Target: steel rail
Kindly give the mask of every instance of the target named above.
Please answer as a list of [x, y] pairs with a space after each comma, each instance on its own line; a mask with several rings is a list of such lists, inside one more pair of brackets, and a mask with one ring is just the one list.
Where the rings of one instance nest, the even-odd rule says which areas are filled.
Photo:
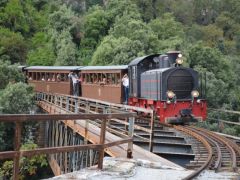
[[212, 159], [213, 155], [213, 151], [210, 145], [206, 140], [207, 139], [205, 139], [198, 134], [193, 131], [192, 131], [181, 126], [173, 126], [176, 130], [181, 131], [192, 136], [201, 142], [202, 142], [206, 149], [207, 149], [208, 153], [208, 157], [205, 163], [198, 169], [191, 174], [184, 178], [184, 180], [190, 180], [197, 176], [198, 175], [205, 169], [208, 167]]
[[208, 134], [209, 135], [213, 137], [222, 143], [225, 144], [225, 145], [229, 151], [231, 155], [232, 159], [232, 166], [231, 164], [233, 171], [237, 171], [237, 157], [235, 152], [231, 145], [227, 142], [229, 141], [225, 141], [223, 137], [221, 137], [218, 135], [207, 130], [206, 129], [193, 127], [194, 128]]
[[222, 160], [222, 154], [221, 149], [218, 143], [212, 139], [207, 136], [207, 135], [203, 133], [198, 131], [195, 129], [189, 127], [185, 127], [188, 129], [193, 131], [198, 134], [199, 134], [209, 141], [212, 145], [213, 143], [215, 147], [216, 145], [217, 151], [217, 159], [215, 163], [214, 168], [215, 172], [217, 172], [221, 166]]

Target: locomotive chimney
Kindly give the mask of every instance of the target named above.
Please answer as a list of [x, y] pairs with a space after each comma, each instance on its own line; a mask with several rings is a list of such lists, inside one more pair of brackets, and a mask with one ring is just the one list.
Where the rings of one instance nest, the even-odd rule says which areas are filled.
[[159, 57], [160, 61], [159, 64], [159, 68], [166, 68], [171, 67], [171, 62], [169, 61], [169, 57], [166, 55], [160, 55]]
[[171, 51], [167, 52], [167, 53], [169, 61], [171, 64], [175, 64], [177, 57], [178, 59], [178, 54], [182, 53], [179, 51]]

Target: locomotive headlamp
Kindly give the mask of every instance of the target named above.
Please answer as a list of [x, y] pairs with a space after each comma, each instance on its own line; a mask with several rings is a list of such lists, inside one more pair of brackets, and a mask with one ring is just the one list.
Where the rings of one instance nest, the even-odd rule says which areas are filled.
[[175, 95], [176, 94], [172, 91], [167, 91], [167, 94], [168, 98], [172, 99]]
[[176, 60], [176, 64], [180, 65], [183, 64], [182, 54], [178, 54], [178, 58]]
[[183, 64], [183, 59], [179, 58], [176, 59], [176, 64], [180, 64], [179, 65]]
[[197, 90], [193, 90], [191, 93], [192, 97], [197, 98], [199, 96], [199, 92]]

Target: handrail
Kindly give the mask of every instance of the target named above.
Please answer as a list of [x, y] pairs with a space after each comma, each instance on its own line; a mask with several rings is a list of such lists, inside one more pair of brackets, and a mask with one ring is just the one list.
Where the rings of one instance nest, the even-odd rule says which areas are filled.
[[[118, 113], [113, 114], [38, 114], [34, 115], [24, 114], [8, 114], [0, 115], [0, 122], [14, 122], [15, 126], [14, 151], [10, 151], [0, 152], [0, 159], [6, 159], [13, 158], [14, 160], [13, 179], [15, 180], [19, 179], [19, 175], [20, 157], [24, 156], [28, 157], [41, 154], [53, 154], [57, 153], [78, 151], [92, 149], [99, 150], [98, 166], [99, 170], [103, 168], [104, 149], [109, 147], [118, 145], [128, 143], [127, 156], [128, 158], [132, 158], [133, 144], [133, 128], [128, 128], [129, 130], [128, 138], [123, 139], [109, 143], [105, 143], [106, 128], [107, 120], [112, 118], [123, 117], [129, 118], [129, 123], [131, 127], [135, 126], [134, 125], [134, 119], [137, 115], [134, 113], [124, 113], [122, 114]], [[99, 144], [78, 145], [57, 147], [41, 148], [26, 151], [20, 150], [21, 135], [22, 123], [26, 121], [42, 121], [65, 120], [89, 120], [89, 119], [93, 120], [100, 119], [102, 120], [100, 134], [100, 140]]]
[[[74, 113], [81, 111], [86, 112], [86, 109], [88, 109], [87, 112], [95, 113], [97, 113], [92, 111], [90, 107], [96, 107], [101, 108], [104, 110], [108, 109], [111, 113], [117, 110], [121, 112], [135, 112], [139, 113], [148, 114], [150, 117], [149, 121], [150, 127], [150, 129], [145, 128], [140, 126], [134, 125], [135, 130], [136, 129], [140, 129], [145, 132], [150, 134], [149, 143], [149, 150], [152, 152], [153, 145], [154, 127], [155, 112], [153, 109], [149, 109], [138, 107], [132, 106], [113, 103], [108, 102], [89, 98], [75, 96], [63, 94], [53, 93], [39, 92], [38, 91], [36, 96], [38, 101], [41, 102], [41, 101], [49, 103], [60, 108], [60, 109], [64, 109], [64, 111], [71, 112], [76, 112]], [[125, 121], [120, 122], [123, 124], [124, 122]], [[85, 109], [82, 107], [85, 106]]]
[[237, 125], [240, 126], [240, 121], [239, 123], [237, 122], [228, 121], [220, 119], [210, 118], [208, 118], [208, 119], [216, 121], [223, 122], [227, 124]]
[[207, 108], [210, 110], [216, 111], [220, 111], [230, 113], [236, 114], [240, 115], [240, 111], [227, 110], [223, 109]]
[[[139, 107], [125, 105], [113, 103], [108, 102], [94, 99], [82, 97], [78, 97], [70, 95], [55, 93], [54, 94], [50, 93], [44, 93], [46, 94], [53, 95], [53, 96], [57, 95], [59, 96], [71, 98], [76, 99], [83, 100], [85, 101], [97, 103], [106, 105], [110, 107], [115, 107], [122, 108], [126, 110], [131, 110], [140, 111], [146, 113], [153, 113], [153, 110], [149, 109], [147, 109]], [[42, 92], [37, 92], [40, 93], [45, 94]]]

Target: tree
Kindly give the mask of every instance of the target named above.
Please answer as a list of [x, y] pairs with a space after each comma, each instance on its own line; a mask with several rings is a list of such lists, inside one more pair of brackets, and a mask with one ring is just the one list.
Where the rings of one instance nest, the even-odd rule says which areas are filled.
[[84, 38], [82, 44], [81, 42], [81, 46], [86, 47], [95, 48], [101, 39], [106, 35], [109, 28], [108, 21], [106, 14], [103, 9], [99, 6], [94, 6], [94, 7], [90, 9], [85, 17], [84, 26]]
[[160, 40], [157, 46], [159, 50], [166, 51], [174, 49], [180, 49], [181, 44], [183, 43], [184, 35], [182, 24], [176, 21], [172, 15], [172, 14], [167, 13], [163, 15], [163, 18], [159, 18], [152, 20], [149, 24], [149, 25], [155, 34], [157, 34], [158, 39]]
[[27, 58], [27, 63], [28, 65], [37, 66], [41, 65], [42, 66], [50, 66], [54, 65], [56, 58], [55, 54], [53, 52], [52, 48], [50, 44], [46, 44], [45, 47], [41, 47], [36, 49], [29, 52]]
[[135, 4], [136, 3], [138, 7], [143, 20], [146, 22], [148, 22], [152, 19], [156, 17], [156, 12], [155, 5], [154, 1], [150, 0], [134, 0]]
[[23, 73], [21, 73], [17, 66], [18, 65], [10, 65], [10, 62], [6, 61], [7, 62], [4, 62], [0, 60], [0, 80], [1, 78], [0, 85], [0, 91], [4, 89], [5, 89], [9, 82], [13, 83], [18, 82], [24, 82], [24, 77]]
[[59, 39], [57, 40], [57, 44], [56, 48], [57, 56], [56, 60], [55, 65], [75, 65], [79, 64], [77, 60], [77, 50], [76, 46], [72, 41], [70, 33], [67, 31], [63, 31], [60, 35]]
[[219, 40], [223, 39], [223, 31], [214, 25], [209, 25], [207, 26], [203, 26], [202, 29], [202, 35], [203, 33], [202, 40], [204, 40], [206, 42], [207, 46], [213, 47], [217, 47], [218, 41], [219, 43]]
[[56, 31], [60, 33], [64, 30], [67, 29], [70, 31], [71, 31], [74, 29], [79, 29], [80, 23], [80, 19], [76, 16], [72, 10], [65, 5], [61, 5], [63, 6], [60, 6], [59, 10], [56, 11], [52, 13], [49, 17], [49, 24], [51, 29], [55, 29]]
[[28, 32], [29, 32], [29, 25], [26, 20], [26, 18], [23, 11], [23, 7], [20, 1], [21, 0], [9, 0], [2, 12], [0, 14], [0, 24], [1, 24], [15, 32], [18, 31], [23, 33]]
[[100, 45], [95, 52], [93, 56], [91, 64], [93, 65], [97, 65], [122, 64], [127, 64], [132, 60], [135, 58], [144, 54], [144, 48], [143, 44], [139, 41], [135, 40], [135, 41], [129, 39], [125, 37], [116, 38], [112, 36], [106, 36]]
[[[30, 158], [21, 157], [23, 158], [20, 159], [20, 173], [19, 175], [20, 179], [27, 179], [31, 177], [35, 177], [33, 176], [36, 175], [38, 167], [43, 167], [48, 165], [46, 155], [37, 155]], [[11, 179], [13, 174], [13, 161], [5, 161], [0, 169], [0, 177], [4, 177], [6, 179]], [[23, 150], [32, 150], [37, 148], [37, 145], [32, 142], [28, 142], [24, 144], [23, 144], [20, 149]]]
[[15, 33], [6, 28], [1, 28], [0, 26], [0, 57], [3, 56], [8, 56], [11, 62], [13, 63], [17, 63], [17, 62], [22, 63], [26, 62], [25, 61], [27, 49], [27, 46], [21, 34], [17, 33]]
[[[4, 113], [5, 114], [24, 114], [29, 113], [30, 109], [33, 107], [34, 103], [34, 98], [35, 94], [33, 92], [33, 88], [30, 86], [24, 83], [19, 83], [11, 84], [10, 82], [5, 89], [1, 91], [0, 96], [0, 114]], [[5, 142], [0, 146], [0, 150], [11, 150], [13, 149], [13, 145], [14, 127], [12, 123], [5, 124], [1, 123], [0, 124], [0, 131], [3, 133], [0, 133], [0, 142]]]
[[113, 0], [109, 0], [106, 6], [106, 10], [107, 16], [109, 19], [109, 24], [110, 26], [114, 23], [116, 18], [119, 17], [123, 16], [123, 14], [133, 14], [137, 13], [139, 14], [138, 8], [137, 8], [136, 4], [129, 0], [117, 0], [119, 1]]
[[152, 30], [147, 24], [140, 20], [140, 18], [139, 14], [133, 14], [132, 12], [128, 14], [127, 13], [120, 17], [116, 18], [115, 24], [114, 25], [109, 32], [109, 34], [117, 38], [124, 37], [126, 37], [131, 40], [135, 42], [141, 42], [143, 47], [142, 51], [144, 54], [155, 53], [159, 52], [158, 45], [158, 39], [156, 35]]
[[207, 91], [206, 98], [208, 102], [208, 106], [211, 107], [220, 108], [225, 104], [227, 104], [231, 101], [228, 101], [231, 96], [231, 94], [229, 90], [229, 86], [228, 82], [225, 82], [221, 79], [216, 77], [214, 73], [213, 72], [209, 72], [206, 68], [204, 68], [199, 65], [194, 67], [194, 69], [203, 74], [207, 73], [206, 74], [207, 80]]
[[27, 64], [30, 65], [42, 65], [49, 66], [54, 64], [55, 62], [56, 57], [51, 43], [49, 39], [47, 34], [43, 32], [38, 32], [38, 34], [37, 32], [31, 40], [32, 48], [32, 49], [29, 53], [28, 51], [27, 60]]
[[225, 60], [221, 54], [217, 49], [208, 47], [205, 47], [200, 43], [192, 47], [189, 51], [189, 55], [188, 60], [191, 68], [193, 68], [198, 65], [199, 65], [202, 67], [207, 69], [207, 71], [212, 72], [216, 75], [217, 78], [220, 78], [224, 80], [228, 80], [229, 82], [231, 74], [229, 63]]
[[78, 60], [77, 54], [78, 56], [77, 48], [80, 36], [79, 35], [81, 27], [80, 23], [80, 19], [76, 16], [75, 16], [74, 12], [65, 5], [61, 5], [58, 11], [53, 12], [50, 16], [50, 28], [49, 26], [48, 34], [50, 37], [54, 53], [55, 55], [56, 53], [56, 58], [55, 65], [75, 65], [79, 64], [77, 58]]
[[34, 105], [34, 98], [35, 94], [33, 92], [33, 87], [21, 82], [13, 84], [9, 83], [7, 86], [2, 92], [0, 98], [0, 111], [1, 113], [12, 114], [17, 114], [28, 113], [33, 105]]

